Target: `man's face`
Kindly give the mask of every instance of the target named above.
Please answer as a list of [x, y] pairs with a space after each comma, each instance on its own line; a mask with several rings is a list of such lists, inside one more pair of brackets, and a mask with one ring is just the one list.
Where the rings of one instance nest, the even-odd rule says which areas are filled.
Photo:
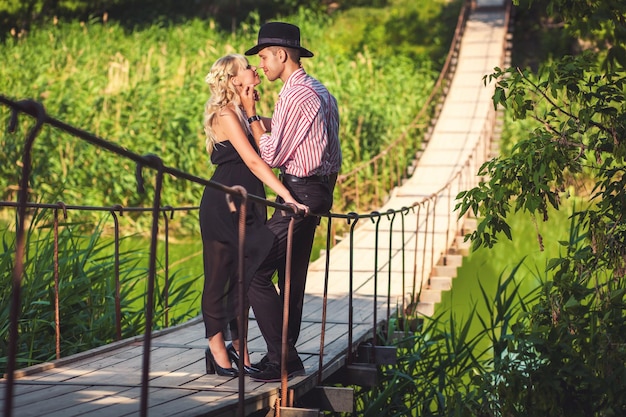
[[279, 49], [271, 47], [267, 47], [259, 51], [258, 55], [260, 60], [258, 67], [263, 70], [266, 77], [269, 81], [274, 81], [279, 78], [282, 73], [284, 66], [279, 57]]

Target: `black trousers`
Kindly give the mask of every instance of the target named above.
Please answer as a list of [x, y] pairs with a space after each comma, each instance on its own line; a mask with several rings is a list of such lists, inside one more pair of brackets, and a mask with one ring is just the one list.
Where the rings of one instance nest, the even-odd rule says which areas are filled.
[[[282, 336], [283, 299], [284, 291], [287, 241], [288, 229], [292, 214], [276, 210], [266, 224], [275, 236], [271, 251], [253, 278], [248, 291], [248, 297], [261, 332], [266, 342], [268, 359], [275, 363], [280, 363]], [[300, 217], [295, 220], [293, 234], [291, 281], [289, 305], [288, 350], [288, 360], [296, 359], [298, 354], [295, 347], [300, 331], [307, 271], [316, 228], [320, 221], [319, 217], [312, 216]], [[326, 214], [331, 208], [335, 176], [328, 181], [318, 179], [297, 181], [282, 179], [284, 183], [296, 200], [308, 206], [313, 214]], [[276, 271], [278, 272], [279, 295], [271, 279]], [[283, 203], [279, 197], [278, 202]]]

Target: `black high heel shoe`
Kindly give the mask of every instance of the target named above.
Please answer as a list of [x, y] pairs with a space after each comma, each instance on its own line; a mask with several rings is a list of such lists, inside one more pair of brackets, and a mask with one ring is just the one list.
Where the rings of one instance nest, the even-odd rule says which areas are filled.
[[237, 377], [238, 375], [237, 370], [231, 367], [229, 368], [224, 368], [218, 365], [215, 360], [209, 348], [205, 349], [206, 373], [209, 374], [216, 374], [220, 376]]
[[[229, 357], [235, 364], [239, 365], [239, 354], [232, 344], [231, 342], [226, 348]], [[244, 370], [245, 375], [253, 375], [261, 371], [257, 368], [252, 366], [248, 366], [244, 364], [243, 368]]]

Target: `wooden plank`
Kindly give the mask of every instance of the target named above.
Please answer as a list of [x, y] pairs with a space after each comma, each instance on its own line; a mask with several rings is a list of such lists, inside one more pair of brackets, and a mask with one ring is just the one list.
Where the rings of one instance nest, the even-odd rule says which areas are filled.
[[47, 412], [45, 417], [69, 417], [89, 415], [94, 415], [105, 416], [108, 411], [110, 412], [110, 406], [126, 403], [138, 410], [139, 406], [138, 398], [140, 397], [141, 393], [139, 388], [114, 389], [107, 390], [105, 394], [100, 387], [96, 390], [92, 388], [87, 388], [79, 393], [80, 395], [75, 400], [68, 397], [59, 397], [54, 401], [66, 405], [66, 407]]
[[283, 417], [321, 417], [320, 409], [309, 409], [290, 407], [280, 407], [280, 416]]
[[[14, 397], [14, 415], [19, 416], [26, 416], [31, 415], [36, 416], [41, 415], [41, 404], [53, 402], [57, 398], [63, 398], [64, 395], [77, 395], [76, 393], [84, 390], [89, 387], [83, 386], [66, 386], [44, 385], [38, 385], [38, 390], [27, 393], [23, 393]], [[56, 408], [46, 406], [46, 411], [54, 411]], [[54, 405], [58, 408], [63, 406], [62, 401]]]

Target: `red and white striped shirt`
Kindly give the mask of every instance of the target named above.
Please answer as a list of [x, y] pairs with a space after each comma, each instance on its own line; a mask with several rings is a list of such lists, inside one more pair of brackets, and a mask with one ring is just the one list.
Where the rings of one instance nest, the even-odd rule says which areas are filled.
[[271, 132], [263, 134], [259, 141], [260, 155], [272, 168], [280, 168], [281, 172], [300, 177], [307, 177], [313, 175], [330, 175], [340, 171], [342, 158], [338, 135], [339, 127], [339, 117], [337, 101], [321, 83], [309, 75], [301, 68], [291, 75], [281, 89], [272, 117]]

